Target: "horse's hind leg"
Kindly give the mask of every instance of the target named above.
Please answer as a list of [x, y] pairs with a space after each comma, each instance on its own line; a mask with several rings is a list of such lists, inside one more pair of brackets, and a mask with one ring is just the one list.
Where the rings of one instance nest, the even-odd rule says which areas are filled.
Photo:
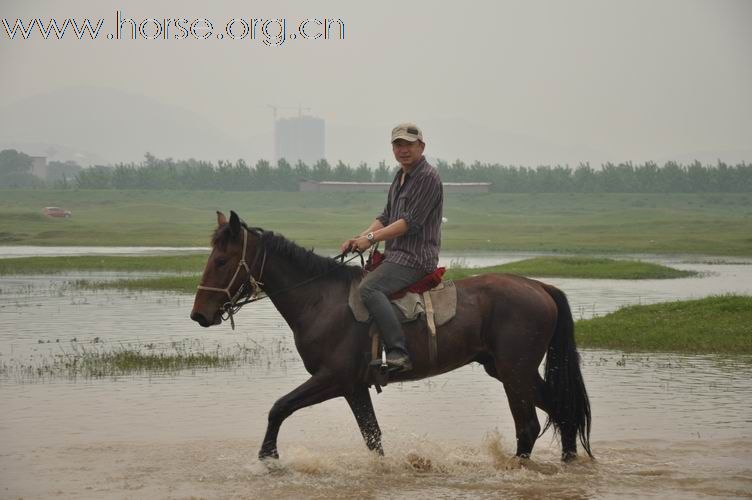
[[554, 425], [555, 431], [559, 433], [562, 447], [562, 461], [568, 461], [577, 457], [577, 431], [576, 426], [566, 423], [555, 413], [555, 409], [549, 389], [544, 380], [538, 375], [536, 382], [536, 406], [545, 411], [549, 416], [549, 423]]
[[517, 446], [516, 456], [523, 458], [529, 458], [535, 443], [539, 435], [541, 429], [535, 409], [535, 388], [534, 384], [524, 379], [518, 379], [513, 376], [504, 381], [504, 386], [507, 396], [511, 412], [515, 423]]
[[384, 455], [381, 439], [382, 434], [374, 411], [369, 391], [367, 386], [357, 386], [353, 394], [346, 395], [347, 402], [352, 410], [364, 439], [370, 451], [375, 451], [380, 455]]
[[288, 394], [279, 399], [273, 406], [269, 413], [267, 431], [259, 455], [259, 459], [278, 458], [277, 443], [278, 432], [283, 421], [297, 410], [343, 395], [341, 388], [329, 379], [314, 376]]
[[535, 409], [538, 400], [535, 386], [525, 382], [514, 374], [508, 376], [506, 383], [500, 375], [495, 363], [491, 358], [481, 361], [487, 373], [503, 383], [509, 404], [515, 423], [517, 446], [516, 456], [520, 457], [529, 458], [540, 431], [540, 426]]

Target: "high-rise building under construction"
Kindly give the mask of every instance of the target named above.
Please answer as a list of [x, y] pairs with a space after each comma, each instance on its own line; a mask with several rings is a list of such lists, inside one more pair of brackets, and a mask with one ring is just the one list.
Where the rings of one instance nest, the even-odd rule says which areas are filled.
[[277, 160], [283, 158], [293, 165], [300, 159], [310, 166], [325, 157], [325, 122], [321, 118], [300, 115], [295, 117], [276, 119], [275, 124], [275, 155]]

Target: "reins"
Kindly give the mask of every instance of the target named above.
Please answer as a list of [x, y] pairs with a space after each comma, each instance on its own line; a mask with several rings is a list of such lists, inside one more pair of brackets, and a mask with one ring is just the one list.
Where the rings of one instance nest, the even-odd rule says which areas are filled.
[[[312, 282], [334, 271], [334, 268], [308, 279], [268, 295], [263, 289], [262, 278], [267, 256], [267, 249], [261, 238], [264, 230], [258, 229], [263, 251], [261, 266], [257, 279], [253, 277], [252, 271], [261, 253], [257, 251], [250, 268], [246, 262], [247, 243], [249, 230], [243, 226], [243, 246], [242, 255], [234, 274], [226, 288], [209, 287], [199, 284], [197, 289], [225, 293], [229, 300], [222, 305], [221, 309], [223, 313], [222, 320], [230, 319], [233, 331], [235, 327], [234, 316], [244, 305], [284, 293]], [[362, 268], [365, 264], [362, 252], [356, 252], [356, 255], [346, 260], [347, 251], [334, 257], [334, 261], [339, 259], [342, 266], [360, 256]], [[242, 268], [245, 268], [249, 278], [240, 285], [233, 296], [230, 291]]]

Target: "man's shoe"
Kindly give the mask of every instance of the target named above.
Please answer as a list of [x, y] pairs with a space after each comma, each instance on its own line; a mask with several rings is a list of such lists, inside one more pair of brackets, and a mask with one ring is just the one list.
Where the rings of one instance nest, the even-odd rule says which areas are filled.
[[411, 371], [413, 367], [409, 357], [407, 354], [396, 351], [392, 351], [387, 354], [386, 358], [386, 362], [388, 366], [388, 371], [396, 373]]

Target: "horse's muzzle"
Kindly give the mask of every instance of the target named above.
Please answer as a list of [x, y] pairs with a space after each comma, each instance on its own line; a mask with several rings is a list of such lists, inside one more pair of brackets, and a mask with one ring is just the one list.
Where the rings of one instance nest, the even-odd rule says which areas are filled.
[[190, 318], [198, 323], [203, 327], [209, 327], [215, 325], [221, 324], [221, 315], [217, 314], [211, 321], [202, 314], [198, 312], [193, 312], [190, 316]]

